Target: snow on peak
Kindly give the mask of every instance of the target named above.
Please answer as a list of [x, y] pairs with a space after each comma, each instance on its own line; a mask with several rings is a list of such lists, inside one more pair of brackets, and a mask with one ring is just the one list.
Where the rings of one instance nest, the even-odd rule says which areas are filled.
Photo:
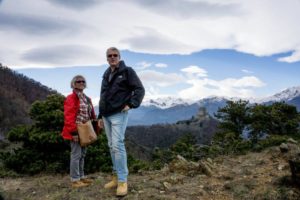
[[261, 102], [276, 101], [288, 101], [296, 97], [296, 96], [300, 96], [300, 86], [296, 86], [298, 87], [293, 87], [286, 89], [281, 92], [275, 94], [275, 95], [262, 99]]
[[189, 105], [195, 101], [193, 101], [180, 98], [168, 97], [163, 97], [165, 98], [150, 99], [143, 101], [142, 105], [145, 106], [153, 106], [158, 107], [162, 109], [165, 109], [176, 106], [177, 105]]

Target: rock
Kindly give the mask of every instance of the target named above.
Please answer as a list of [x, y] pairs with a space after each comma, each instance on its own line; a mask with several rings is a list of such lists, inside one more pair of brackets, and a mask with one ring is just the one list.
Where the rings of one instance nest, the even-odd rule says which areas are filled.
[[277, 168], [277, 169], [281, 171], [282, 170], [284, 169], [285, 165], [283, 164], [279, 164]]
[[173, 186], [171, 184], [167, 182], [163, 182], [164, 188], [167, 190], [171, 190], [169, 189]]
[[295, 144], [299, 143], [298, 142], [292, 138], [289, 138], [287, 141], [287, 142]]
[[283, 153], [290, 151], [289, 150], [289, 148], [287, 144], [286, 143], [282, 143], [279, 148], [281, 149], [279, 150]]
[[200, 171], [201, 171], [208, 176], [212, 176], [213, 173], [211, 169], [204, 161], [200, 161], [199, 163], [199, 167]]
[[193, 177], [198, 174], [204, 174], [208, 176], [212, 176], [213, 172], [212, 173], [212, 168], [211, 164], [206, 161], [202, 161], [196, 162], [188, 161], [184, 158], [183, 157], [178, 155], [177, 158], [178, 159], [173, 160], [168, 166], [170, 172], [175, 173], [173, 172], [179, 173], [186, 176], [190, 176]]
[[185, 158], [180, 155], [175, 156], [177, 157], [177, 159], [183, 162], [188, 162]]
[[169, 182], [173, 184], [180, 184], [178, 183], [183, 184], [183, 179], [184, 181], [185, 176], [176, 174], [172, 175], [168, 180], [168, 182]]
[[213, 164], [213, 162], [211, 158], [207, 158], [207, 161], [211, 164]]
[[[300, 156], [300, 149], [298, 145], [299, 144], [289, 143], [287, 144], [288, 148], [288, 151], [285, 151], [284, 154], [281, 155], [285, 158], [286, 161], [296, 159], [294, 158], [299, 158]], [[280, 146], [281, 148], [281, 145]], [[281, 151], [282, 153], [282, 150]]]
[[296, 183], [299, 187], [300, 185], [300, 162], [299, 157], [297, 160], [296, 158], [292, 160], [289, 160], [289, 164], [291, 172], [292, 179], [294, 183]]
[[231, 182], [229, 181], [225, 181], [224, 188], [224, 189], [229, 190], [231, 190], [232, 186]]
[[203, 196], [207, 194], [207, 193], [204, 189], [200, 188], [199, 193], [199, 195]]

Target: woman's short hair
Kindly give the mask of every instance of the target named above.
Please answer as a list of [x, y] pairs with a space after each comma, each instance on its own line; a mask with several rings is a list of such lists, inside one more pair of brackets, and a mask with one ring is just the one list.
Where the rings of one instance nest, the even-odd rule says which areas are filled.
[[86, 80], [84, 77], [84, 76], [81, 75], [77, 75], [73, 77], [71, 81], [71, 88], [74, 89], [75, 88], [75, 84], [77, 80], [82, 79], [86, 82], [84, 83], [85, 89], [87, 87]]

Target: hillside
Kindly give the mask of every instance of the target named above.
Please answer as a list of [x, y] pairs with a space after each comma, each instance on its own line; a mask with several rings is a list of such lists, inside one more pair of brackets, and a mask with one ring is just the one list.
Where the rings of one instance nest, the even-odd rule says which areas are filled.
[[[197, 163], [185, 161], [181, 156], [160, 171], [142, 171], [137, 174], [131, 174], [129, 177], [129, 194], [124, 199], [132, 200], [133, 199], [145, 200], [149, 199], [156, 200], [166, 200], [170, 199], [189, 200], [197, 200], [195, 199], [208, 200], [255, 199], [259, 200], [268, 199], [277, 200], [284, 199], [291, 200], [300, 198], [300, 189], [292, 183], [286, 153], [282, 153], [278, 147], [273, 147], [258, 153], [249, 153], [245, 155], [235, 156], [220, 156], [214, 159], [207, 159]], [[97, 199], [116, 199], [113, 190], [108, 191], [103, 189], [103, 185], [109, 178], [109, 174], [101, 173], [95, 173], [90, 175], [94, 179], [94, 183], [88, 187], [79, 189], [71, 189], [68, 175], [40, 175], [31, 177], [9, 178], [0, 178], [0, 187], [5, 199], [29, 199], [33, 200], [48, 199], [64, 199], [69, 200], [86, 199], [90, 200]], [[288, 144], [289, 147], [300, 148], [295, 144]]]
[[[198, 112], [191, 118], [187, 120], [183, 120], [173, 124], [159, 124], [147, 126], [131, 126], [127, 128], [126, 133], [126, 140], [139, 145], [135, 145], [134, 144], [135, 148], [129, 148], [129, 153], [136, 155], [140, 155], [136, 150], [146, 152], [153, 151], [154, 148], [167, 148], [174, 144], [181, 137], [186, 134], [190, 134], [194, 136], [198, 144], [210, 144], [212, 138], [217, 130], [218, 121], [209, 115], [204, 107], [200, 107], [200, 109], [195, 110]], [[143, 159], [143, 157], [137, 156], [138, 159]], [[145, 147], [143, 149], [137, 147]]]
[[1, 65], [0, 63], [0, 102], [0, 141], [3, 136], [5, 132], [7, 132], [10, 128], [19, 124], [27, 124], [31, 122], [28, 114], [30, 106], [34, 101], [39, 100], [43, 100], [50, 94], [57, 93], [57, 92], [31, 79], [8, 68]]

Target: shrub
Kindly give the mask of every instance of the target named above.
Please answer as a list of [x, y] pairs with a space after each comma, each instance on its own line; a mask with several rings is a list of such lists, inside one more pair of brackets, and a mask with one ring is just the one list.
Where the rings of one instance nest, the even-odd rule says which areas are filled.
[[[61, 131], [63, 127], [63, 107], [64, 97], [60, 95], [49, 95], [45, 101], [37, 101], [33, 103], [29, 114], [35, 123], [30, 126], [18, 126], [12, 129], [8, 134], [8, 139], [12, 142], [21, 142], [23, 147], [15, 149], [11, 152], [5, 152], [1, 153], [0, 157], [5, 167], [13, 170], [19, 173], [34, 174], [44, 171], [45, 172], [65, 172], [69, 171], [70, 147], [69, 142], [64, 140], [61, 136]], [[103, 133], [94, 144], [90, 145], [87, 152], [85, 166], [86, 172], [92, 172], [100, 170], [105, 171], [111, 170], [111, 160], [108, 149], [105, 134]]]

